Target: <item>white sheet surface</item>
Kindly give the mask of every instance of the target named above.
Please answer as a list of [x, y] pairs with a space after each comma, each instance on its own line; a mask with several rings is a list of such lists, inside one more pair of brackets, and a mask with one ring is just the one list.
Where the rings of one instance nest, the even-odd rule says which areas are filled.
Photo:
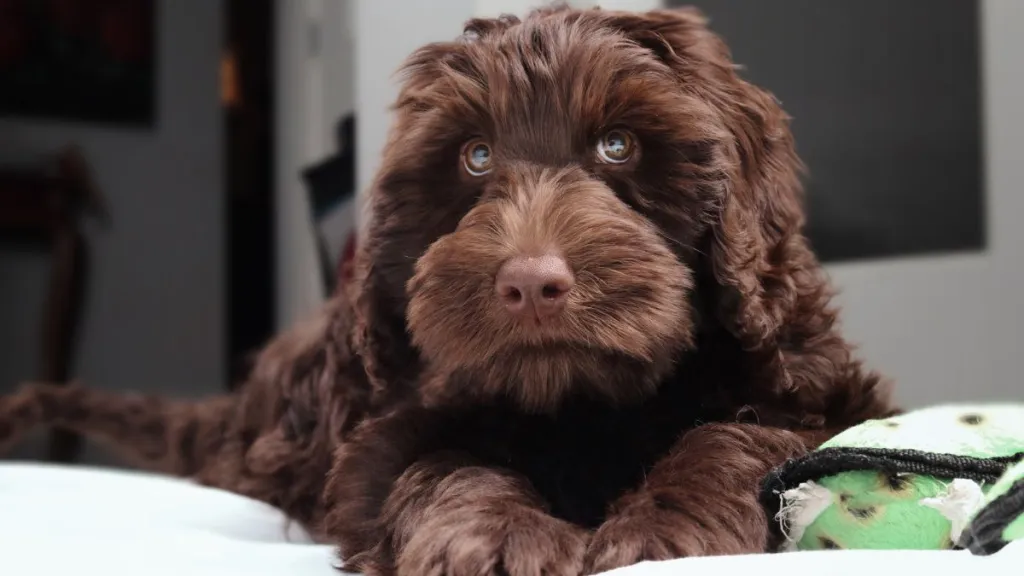
[[[236, 495], [162, 477], [117, 471], [24, 464], [0, 464], [0, 576], [339, 576], [331, 547], [316, 545], [295, 525], [289, 526], [278, 510]], [[889, 574], [916, 576], [1008, 576], [1024, 572], [1024, 542], [1020, 542], [991, 557], [979, 558], [964, 552], [886, 552], [852, 551], [687, 559], [670, 562], [643, 564], [609, 573], [618, 576], [655, 576], [735, 573], [761, 576], [828, 575], [875, 576]]]

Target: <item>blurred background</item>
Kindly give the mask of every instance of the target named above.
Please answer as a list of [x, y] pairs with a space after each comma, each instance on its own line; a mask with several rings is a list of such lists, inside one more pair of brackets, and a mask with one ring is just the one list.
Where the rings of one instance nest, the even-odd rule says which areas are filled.
[[[190, 396], [226, 391], [244, 373], [250, 355], [274, 333], [313, 313], [342, 275], [360, 219], [359, 200], [378, 163], [396, 90], [393, 73], [407, 54], [426, 42], [453, 38], [469, 16], [526, 12], [534, 0], [0, 0], [0, 394], [24, 380], [80, 378], [91, 386]], [[1024, 209], [1018, 170], [1024, 156], [1023, 3], [1015, 0], [613, 0], [570, 4], [636, 10], [691, 3], [705, 10], [751, 80], [774, 91], [793, 118], [800, 153], [809, 165], [809, 234], [839, 288], [845, 329], [869, 363], [897, 381], [898, 398], [908, 407], [944, 402], [1024, 398], [1018, 367], [1024, 330], [1024, 227], [1017, 222]], [[13, 456], [110, 464], [102, 451], [65, 436], [40, 435]]]

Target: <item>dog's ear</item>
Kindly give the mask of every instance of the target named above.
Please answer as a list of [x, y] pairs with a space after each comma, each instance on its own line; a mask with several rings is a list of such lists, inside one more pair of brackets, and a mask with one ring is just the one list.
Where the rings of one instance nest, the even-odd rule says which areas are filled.
[[[415, 232], [415, 225], [422, 220], [415, 212], [415, 204], [402, 202], [400, 178], [393, 176], [403, 162], [399, 135], [408, 128], [410, 112], [400, 110], [384, 147], [381, 166], [369, 188], [365, 225], [358, 238], [352, 280], [347, 288], [347, 296], [352, 305], [353, 327], [351, 338], [352, 348], [359, 357], [372, 387], [377, 394], [395, 390], [401, 386], [411, 386], [418, 368], [418, 356], [407, 333], [405, 315], [407, 303], [404, 293], [405, 282], [412, 272], [412, 265], [421, 250]], [[414, 84], [407, 84], [402, 94], [419, 88]]]
[[353, 276], [348, 292], [353, 309], [352, 347], [359, 356], [375, 392], [399, 393], [412, 389], [420, 369], [420, 359], [407, 330], [405, 284], [412, 275], [414, 263], [438, 235], [454, 229], [458, 219], [448, 210], [431, 210], [436, 190], [445, 188], [448, 183], [432, 181], [444, 172], [426, 164], [424, 151], [447, 146], [447, 135], [430, 133], [421, 127], [421, 116], [430, 112], [429, 102], [436, 99], [434, 86], [443, 69], [466, 65], [458, 42], [428, 44], [413, 53], [401, 68], [402, 83], [395, 103], [392, 124], [382, 153], [381, 164], [368, 191], [368, 213], [358, 241]]
[[[679, 77], [681, 88], [714, 107], [729, 138], [720, 147], [731, 175], [708, 238], [707, 261], [720, 288], [716, 299], [720, 320], [747, 349], [781, 359], [786, 343], [829, 331], [836, 315], [826, 307], [831, 295], [827, 284], [802, 232], [804, 218], [800, 177], [803, 167], [795, 151], [788, 118], [772, 95], [740, 78], [725, 43], [708, 29], [704, 17], [694, 9], [655, 11], [643, 14], [609, 13], [615, 27], [665, 61]], [[783, 369], [783, 382], [789, 382]]]
[[351, 337], [351, 346], [363, 365], [367, 378], [376, 394], [397, 392], [402, 388], [411, 388], [419, 368], [419, 358], [406, 331], [404, 298], [395, 295], [395, 286], [403, 286], [400, 269], [390, 268], [388, 252], [399, 249], [386, 238], [387, 232], [383, 226], [370, 226], [356, 257], [356, 271], [347, 292], [353, 307], [353, 325]]

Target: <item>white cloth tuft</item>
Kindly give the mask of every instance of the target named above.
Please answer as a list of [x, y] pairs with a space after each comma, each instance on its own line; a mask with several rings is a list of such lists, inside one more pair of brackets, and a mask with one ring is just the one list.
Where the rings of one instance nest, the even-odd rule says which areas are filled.
[[955, 543], [959, 541], [961, 534], [982, 504], [984, 496], [982, 489], [978, 483], [965, 479], [954, 479], [947, 486], [944, 492], [934, 497], [922, 499], [920, 504], [937, 510], [951, 522], [951, 541]]
[[780, 523], [781, 530], [786, 539], [783, 550], [792, 551], [803, 536], [806, 529], [819, 515], [833, 503], [834, 497], [830, 490], [812, 481], [808, 481], [780, 495], [781, 505], [775, 520]]

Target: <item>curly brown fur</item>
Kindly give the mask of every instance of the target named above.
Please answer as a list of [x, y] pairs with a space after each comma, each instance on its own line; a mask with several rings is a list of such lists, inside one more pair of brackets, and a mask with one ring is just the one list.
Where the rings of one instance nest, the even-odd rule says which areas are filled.
[[[770, 545], [756, 489], [766, 471], [844, 428], [891, 412], [885, 385], [860, 366], [837, 329], [829, 284], [802, 234], [800, 168], [785, 114], [769, 94], [738, 77], [726, 48], [694, 11], [659, 11], [643, 14], [550, 8], [523, 19], [472, 20], [458, 41], [428, 45], [410, 57], [395, 120], [371, 194], [372, 219], [361, 242], [352, 289], [336, 296], [313, 324], [285, 333], [265, 348], [248, 382], [237, 394], [207, 401], [135, 400], [83, 389], [30, 388], [0, 403], [8, 438], [40, 420], [106, 437], [149, 465], [270, 502], [337, 545], [349, 568], [376, 574], [570, 574], [603, 570], [646, 559], [763, 551]], [[541, 318], [540, 298], [517, 317], [500, 280], [507, 261], [540, 256], [560, 262], [556, 312]]]
[[247, 382], [235, 393], [191, 401], [100, 390], [73, 385], [28, 384], [11, 396], [0, 396], [0, 451], [12, 445], [29, 430], [41, 424], [77, 431], [113, 448], [129, 462], [143, 468], [193, 478], [205, 484], [229, 490], [281, 507], [291, 518], [315, 528], [324, 512], [321, 500], [324, 478], [332, 463], [332, 450], [364, 415], [372, 404], [360, 364], [350, 351], [351, 305], [341, 296], [328, 304], [317, 319], [281, 334], [262, 351]]

